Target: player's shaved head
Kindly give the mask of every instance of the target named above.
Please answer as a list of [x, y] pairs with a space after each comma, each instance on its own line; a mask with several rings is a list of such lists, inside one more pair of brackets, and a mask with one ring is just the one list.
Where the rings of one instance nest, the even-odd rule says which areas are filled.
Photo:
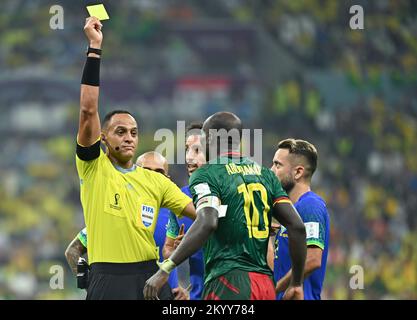
[[[240, 142], [242, 134], [242, 123], [239, 117], [230, 112], [218, 112], [207, 118], [203, 125], [203, 131], [206, 137], [206, 142], [209, 148], [216, 153], [223, 152], [240, 151]], [[206, 147], [207, 159], [210, 159], [209, 151]]]
[[224, 128], [227, 132], [234, 129], [239, 131], [240, 137], [242, 130], [242, 124], [240, 118], [234, 114], [230, 112], [217, 112], [205, 120], [203, 124], [203, 131], [207, 131], [210, 129], [220, 130]]
[[168, 162], [166, 158], [159, 153], [155, 151], [149, 151], [139, 156], [136, 162], [137, 165], [147, 169], [162, 173], [167, 176], [168, 176], [169, 168]]

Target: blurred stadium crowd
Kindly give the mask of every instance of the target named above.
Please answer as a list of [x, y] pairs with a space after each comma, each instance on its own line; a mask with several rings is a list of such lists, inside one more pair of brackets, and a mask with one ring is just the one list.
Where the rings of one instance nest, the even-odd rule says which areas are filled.
[[[249, 128], [263, 128], [263, 164], [269, 166], [278, 141], [289, 136], [306, 139], [315, 144], [319, 152], [319, 167], [312, 186], [327, 201], [332, 223], [330, 252], [323, 299], [417, 299], [417, 89], [417, 2], [411, 0], [335, 1], [331, 0], [203, 1], [179, 1], [121, 0], [104, 2], [112, 19], [104, 23], [104, 43], [101, 100], [102, 112], [120, 106], [128, 108], [138, 117], [141, 132], [140, 151], [145, 152], [157, 146], [152, 136], [158, 128], [176, 128], [175, 120], [200, 120], [217, 110], [235, 111]], [[82, 297], [63, 255], [66, 246], [83, 226], [74, 156], [76, 130], [78, 122], [79, 81], [84, 60], [85, 41], [82, 28], [86, 12], [84, 6], [71, 1], [2, 0], [0, 15], [0, 131], [2, 135], [2, 155], [0, 165], [0, 299], [76, 299]], [[354, 4], [362, 4], [365, 12], [365, 30], [349, 29], [349, 7]], [[51, 30], [49, 9], [52, 4], [62, 4], [65, 14], [64, 30]], [[51, 265], [63, 265], [65, 272], [65, 290], [50, 290]], [[364, 290], [350, 290], [350, 267], [361, 265], [365, 274]], [[188, 179], [183, 165], [172, 165], [172, 175], [179, 186], [185, 185]]]

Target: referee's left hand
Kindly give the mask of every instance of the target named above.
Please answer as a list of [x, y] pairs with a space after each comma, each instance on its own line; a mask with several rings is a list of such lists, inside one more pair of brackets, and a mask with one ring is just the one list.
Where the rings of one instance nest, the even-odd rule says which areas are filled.
[[169, 277], [169, 274], [164, 271], [160, 270], [159, 271], [155, 273], [152, 277], [147, 280], [144, 287], [143, 292], [145, 300], [159, 300], [158, 295], [159, 292], [162, 287], [167, 281]]

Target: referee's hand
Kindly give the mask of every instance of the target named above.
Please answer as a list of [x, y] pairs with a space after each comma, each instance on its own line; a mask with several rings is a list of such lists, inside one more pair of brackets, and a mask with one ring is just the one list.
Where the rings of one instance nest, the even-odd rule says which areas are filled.
[[146, 300], [159, 300], [158, 295], [159, 292], [162, 287], [167, 281], [169, 277], [169, 274], [164, 271], [160, 270], [153, 275], [153, 276], [146, 281], [143, 291], [145, 301]]
[[90, 43], [90, 47], [100, 49], [103, 39], [102, 26], [101, 21], [94, 17], [90, 17], [86, 19], [86, 20], [84, 28], [84, 32]]

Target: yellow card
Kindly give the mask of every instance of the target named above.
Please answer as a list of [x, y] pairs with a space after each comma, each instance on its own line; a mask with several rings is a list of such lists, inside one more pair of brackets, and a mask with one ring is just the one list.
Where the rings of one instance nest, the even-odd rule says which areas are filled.
[[97, 4], [99, 5], [94, 5], [88, 6], [86, 7], [91, 17], [92, 15], [100, 20], [108, 20], [109, 18], [108, 14], [103, 4]]

